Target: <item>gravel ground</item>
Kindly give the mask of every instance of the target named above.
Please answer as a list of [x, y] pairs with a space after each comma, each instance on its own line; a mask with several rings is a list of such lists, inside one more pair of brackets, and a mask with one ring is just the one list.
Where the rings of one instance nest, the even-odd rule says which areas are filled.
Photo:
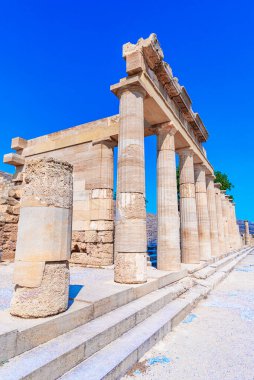
[[254, 380], [254, 255], [248, 255], [210, 295], [203, 301], [170, 333], [147, 353], [133, 369], [122, 380], [146, 379], [163, 380], [250, 380]]

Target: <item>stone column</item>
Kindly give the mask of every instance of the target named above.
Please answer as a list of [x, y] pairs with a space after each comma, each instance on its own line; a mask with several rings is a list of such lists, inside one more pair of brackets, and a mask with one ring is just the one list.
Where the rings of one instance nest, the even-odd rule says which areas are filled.
[[239, 228], [237, 221], [235, 206], [236, 205], [233, 201], [232, 205], [232, 209], [233, 217], [235, 228], [235, 234], [236, 248], [239, 249], [240, 249], [241, 245], [241, 238]]
[[157, 128], [157, 208], [158, 226], [157, 249], [157, 268], [161, 270], [175, 271], [181, 268], [180, 246], [179, 225], [179, 218], [177, 192], [176, 173], [175, 150], [175, 137], [176, 129], [169, 123], [165, 123]]
[[208, 208], [210, 223], [211, 248], [213, 258], [214, 257], [219, 256], [220, 250], [219, 252], [218, 231], [217, 219], [216, 208], [215, 196], [214, 181], [214, 176], [209, 174], [206, 178], [207, 186], [207, 192]]
[[228, 230], [229, 238], [230, 250], [232, 250], [234, 245], [233, 239], [234, 241], [233, 232], [233, 227], [231, 211], [231, 204], [230, 199], [228, 195], [225, 195], [226, 200], [227, 210], [228, 218], [227, 216], [228, 224]]
[[222, 207], [222, 211], [224, 226], [224, 231], [225, 249], [225, 253], [228, 253], [230, 250], [229, 233], [228, 226], [228, 222], [227, 205], [225, 195], [225, 191], [223, 190], [221, 191]]
[[249, 231], [249, 224], [248, 220], [246, 220], [244, 221], [245, 229], [245, 245], [250, 245], [251, 239], [251, 237]]
[[233, 229], [234, 248], [234, 249], [238, 249], [239, 247], [239, 241], [237, 229], [237, 224], [235, 212], [235, 203], [234, 203], [231, 201], [230, 205], [231, 209], [231, 213]]
[[195, 184], [196, 198], [197, 216], [198, 224], [199, 240], [199, 244], [200, 260], [209, 260], [211, 257], [211, 251], [210, 228], [210, 224], [208, 210], [207, 198], [206, 185], [206, 181], [205, 166], [200, 164], [195, 164]]
[[145, 190], [144, 146], [144, 110], [143, 105], [145, 93], [141, 87], [128, 87], [117, 93], [120, 97], [120, 121], [118, 145], [118, 173], [115, 230], [115, 251], [116, 255], [115, 264], [115, 281], [121, 283], [142, 283], [147, 281], [147, 248], [146, 225]]
[[199, 250], [198, 225], [197, 219], [196, 202], [195, 193], [194, 174], [193, 151], [189, 148], [178, 150], [180, 157], [180, 216], [181, 222], [180, 226], [181, 234], [181, 245], [182, 263], [199, 263], [200, 259]]
[[218, 230], [219, 248], [220, 254], [221, 254], [225, 253], [226, 249], [225, 244], [224, 225], [222, 210], [222, 202], [220, 189], [221, 185], [220, 183], [216, 183], [214, 184], [215, 190], [215, 198], [216, 208], [217, 222]]
[[18, 234], [13, 282], [16, 286], [11, 305], [11, 314], [25, 318], [50, 316], [64, 311], [68, 308], [69, 288], [69, 268], [68, 261], [70, 257], [71, 243], [72, 205], [72, 165], [51, 158], [31, 160], [26, 163], [24, 185], [21, 201], [20, 217], [18, 227]]

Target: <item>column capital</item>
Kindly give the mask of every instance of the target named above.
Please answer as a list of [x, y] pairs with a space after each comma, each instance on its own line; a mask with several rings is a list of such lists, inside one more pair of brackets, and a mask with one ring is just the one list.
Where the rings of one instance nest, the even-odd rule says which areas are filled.
[[215, 178], [216, 178], [214, 174], [207, 174], [206, 176], [209, 180], [213, 180], [213, 182]]
[[141, 95], [144, 99], [147, 93], [145, 89], [139, 83], [135, 83], [133, 84], [126, 84], [121, 87], [118, 88], [114, 91], [117, 96], [119, 98], [126, 92], [136, 93], [140, 95]]
[[205, 164], [201, 163], [194, 163], [194, 168], [195, 170], [200, 169], [198, 170], [206, 171], [206, 167]]
[[167, 133], [173, 136], [176, 134], [177, 130], [173, 123], [170, 121], [166, 122], [163, 123], [155, 125], [156, 130], [156, 134]]
[[110, 148], [113, 148], [117, 146], [118, 144], [116, 140], [114, 140], [110, 135], [109, 137], [102, 139], [97, 139], [92, 141], [92, 145], [96, 145], [103, 144]]
[[194, 156], [194, 152], [192, 148], [191, 147], [188, 147], [184, 148], [177, 149], [177, 151], [176, 151], [179, 155], [180, 156], [189, 156], [193, 157]]
[[214, 184], [215, 188], [220, 189], [222, 185], [221, 183], [215, 182]]

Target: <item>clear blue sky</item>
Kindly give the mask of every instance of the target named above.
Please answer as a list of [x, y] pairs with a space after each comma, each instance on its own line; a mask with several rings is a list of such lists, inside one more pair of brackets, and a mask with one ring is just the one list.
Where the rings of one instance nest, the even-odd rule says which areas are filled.
[[[187, 89], [193, 101], [193, 109], [200, 114], [210, 134], [210, 138], [206, 146], [208, 157], [215, 169], [226, 172], [235, 186], [233, 193], [237, 204], [238, 217], [254, 220], [253, 192], [254, 186], [253, 161], [254, 126], [253, 118], [254, 60], [254, 7], [253, 2], [244, 0], [203, 1], [131, 1], [39, 0], [13, 0], [6, 1], [0, 0], [0, 46], [1, 50], [0, 71], [0, 155], [10, 152], [10, 142], [12, 137], [20, 136], [28, 139], [82, 123], [118, 113], [118, 101], [108, 88], [125, 75], [125, 65], [121, 55], [122, 44], [129, 41], [135, 43], [140, 36], [147, 37], [152, 31], [157, 34], [165, 54], [165, 60], [169, 62], [175, 75]], [[150, 138], [146, 143], [147, 166], [149, 170], [147, 178], [148, 211], [156, 212], [156, 201], [155, 138]], [[0, 170], [11, 171], [12, 167], [0, 163]]]

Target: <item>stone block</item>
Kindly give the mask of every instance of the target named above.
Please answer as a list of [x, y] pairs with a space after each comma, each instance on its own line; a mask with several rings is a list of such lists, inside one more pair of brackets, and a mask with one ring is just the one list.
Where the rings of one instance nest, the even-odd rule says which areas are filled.
[[[12, 315], [16, 315], [25, 318], [29, 318], [44, 317], [57, 314], [66, 310], [68, 305], [69, 293], [69, 270], [67, 262], [55, 263], [46, 263], [41, 285], [39, 288], [28, 288], [17, 285], [11, 303], [10, 311]], [[23, 302], [25, 298], [26, 302]]]
[[[68, 260], [70, 256], [71, 239], [71, 224], [70, 220], [71, 216], [69, 210], [64, 208], [46, 207], [26, 207], [21, 209], [18, 233], [18, 237], [16, 253], [16, 259], [24, 261], [53, 261]], [[37, 231], [40, 231], [39, 235], [34, 233], [34, 226], [36, 226]], [[28, 235], [30, 239], [26, 239]]]

